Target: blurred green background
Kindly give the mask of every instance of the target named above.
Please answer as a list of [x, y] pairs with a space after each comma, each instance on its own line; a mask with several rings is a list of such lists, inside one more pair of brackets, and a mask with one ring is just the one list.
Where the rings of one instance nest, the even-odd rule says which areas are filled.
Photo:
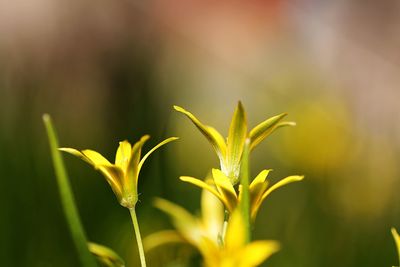
[[[398, 199], [400, 142], [400, 100], [399, 1], [324, 1], [313, 0], [232, 2], [157, 0], [143, 2], [104, 0], [95, 1], [33, 0], [32, 1], [0, 1], [0, 211], [0, 250], [1, 266], [77, 266], [78, 262], [63, 216], [41, 115], [45, 112], [52, 114], [62, 146], [95, 149], [112, 159], [119, 141], [127, 139], [133, 142], [148, 132], [152, 137], [145, 151], [167, 136], [180, 136], [181, 140], [165, 147], [153, 155], [143, 168], [139, 181], [140, 201], [137, 209], [143, 237], [158, 230], [171, 228], [167, 217], [151, 206], [155, 195], [171, 200], [196, 213], [199, 208], [200, 190], [177, 180], [180, 174], [203, 178], [210, 168], [218, 165], [217, 158], [205, 139], [186, 118], [172, 110], [174, 103], [187, 108], [202, 120], [226, 134], [231, 116], [238, 99], [244, 103], [251, 126], [273, 115], [287, 111], [290, 119], [297, 122], [297, 127], [282, 129], [263, 142], [252, 154], [252, 176], [265, 168], [275, 169], [270, 176], [274, 182], [290, 174], [304, 174], [307, 180], [287, 187], [273, 194], [262, 207], [256, 223], [255, 239], [279, 239], [283, 249], [264, 264], [271, 267], [390, 266], [397, 264], [394, 243], [390, 234], [390, 226], [400, 227], [400, 207]], [[102, 176], [77, 159], [65, 156], [73, 188], [84, 225], [90, 240], [112, 247], [127, 261], [128, 266], [138, 266], [138, 256], [128, 213], [118, 203]], [[149, 266], [193, 266], [198, 256], [190, 247], [173, 246], [148, 253]]]

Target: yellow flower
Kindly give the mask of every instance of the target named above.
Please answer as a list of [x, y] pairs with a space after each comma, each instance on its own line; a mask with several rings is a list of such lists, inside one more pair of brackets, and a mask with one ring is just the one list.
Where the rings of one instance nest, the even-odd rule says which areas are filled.
[[[192, 177], [184, 176], [179, 177], [181, 180], [195, 185], [208, 191], [217, 197], [224, 205], [229, 212], [233, 212], [241, 200], [241, 186], [239, 186], [239, 194], [237, 194], [228, 177], [219, 169], [213, 169], [212, 172], [215, 188], [201, 180]], [[305, 177], [303, 176], [290, 176], [283, 179], [277, 183], [269, 187], [269, 182], [265, 179], [271, 170], [262, 170], [254, 179], [249, 186], [251, 218], [254, 220], [259, 209], [262, 203], [267, 196], [275, 190], [285, 185], [293, 182], [300, 181]]]
[[[201, 213], [200, 217], [196, 217], [191, 214], [181, 207], [164, 199], [156, 198], [154, 204], [159, 209], [168, 214], [171, 218], [178, 232], [169, 230], [158, 232], [146, 237], [145, 242], [145, 249], [150, 250], [163, 244], [181, 242], [188, 243], [199, 249], [199, 251], [206, 251], [206, 247], [202, 248], [201, 240], [205, 237], [212, 241], [213, 243], [217, 244], [221, 241], [217, 238], [220, 236], [224, 219], [224, 211], [222, 203], [213, 195], [206, 190], [203, 190], [201, 197]], [[210, 179], [206, 178], [206, 182], [210, 182]]]
[[288, 114], [284, 113], [270, 118], [259, 124], [248, 133], [248, 130], [246, 114], [242, 105], [239, 101], [232, 118], [226, 143], [222, 135], [217, 130], [210, 126], [205, 125], [201, 122], [191, 113], [179, 106], [174, 106], [174, 109], [182, 113], [188, 117], [212, 145], [220, 161], [220, 167], [223, 172], [230, 180], [232, 184], [237, 184], [240, 171], [240, 162], [246, 138], [250, 138], [250, 149], [253, 149], [276, 129], [282, 126], [293, 125], [295, 124], [292, 122], [284, 122], [280, 121]]
[[145, 246], [148, 251], [164, 244], [181, 242], [190, 244], [198, 249], [204, 260], [205, 266], [212, 267], [252, 267], [258, 265], [279, 249], [279, 244], [274, 241], [256, 241], [249, 244], [245, 244], [245, 233], [243, 221], [240, 212], [234, 212], [229, 222], [224, 244], [220, 241], [221, 227], [223, 220], [223, 208], [219, 200], [206, 190], [203, 190], [202, 197], [202, 217], [196, 217], [192, 215], [183, 208], [166, 200], [160, 199], [156, 199], [155, 206], [169, 215], [176, 230], [166, 230], [155, 233], [145, 238]]
[[80, 151], [72, 148], [60, 148], [61, 151], [64, 151], [76, 156], [87, 162], [102, 173], [110, 185], [120, 204], [125, 207], [130, 208], [134, 207], [138, 200], [138, 194], [137, 190], [139, 173], [144, 162], [148, 158], [150, 154], [163, 145], [175, 140], [179, 138], [175, 137], [168, 138], [157, 145], [141, 158], [141, 151], [144, 144], [150, 137], [146, 135], [133, 145], [133, 146], [126, 140], [119, 143], [119, 146], [117, 150], [114, 164], [111, 163], [98, 152], [88, 149]]
[[273, 254], [279, 250], [280, 246], [278, 242], [269, 240], [254, 241], [250, 243], [246, 243], [245, 232], [245, 225], [240, 211], [236, 210], [232, 215], [229, 221], [226, 236], [226, 240], [223, 247], [218, 247], [204, 238], [204, 243], [208, 244], [209, 248], [208, 247], [209, 253], [205, 257], [205, 265], [208, 267], [253, 267], [258, 266]]
[[399, 265], [400, 263], [400, 237], [398, 233], [395, 228], [392, 227], [391, 230], [392, 234], [396, 244], [398, 256], [399, 258]]

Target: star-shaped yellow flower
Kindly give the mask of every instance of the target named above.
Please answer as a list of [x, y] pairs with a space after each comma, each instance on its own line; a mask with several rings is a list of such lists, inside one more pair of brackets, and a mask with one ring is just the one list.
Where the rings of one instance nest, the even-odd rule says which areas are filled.
[[[210, 192], [218, 198], [229, 212], [233, 212], [241, 200], [241, 186], [239, 186], [239, 194], [237, 194], [228, 177], [219, 169], [213, 169], [212, 171], [213, 179], [215, 186], [210, 185], [201, 180], [192, 177], [184, 176], [179, 177], [181, 180], [195, 185]], [[267, 196], [275, 190], [285, 185], [293, 182], [300, 181], [305, 177], [303, 176], [290, 176], [283, 179], [277, 183], [269, 187], [268, 185], [267, 176], [271, 170], [262, 170], [254, 179], [249, 186], [250, 200], [250, 211], [252, 220], [254, 220], [259, 209], [262, 203]]]
[[169, 243], [177, 243], [177, 242], [190, 244], [199, 250], [203, 254], [207, 254], [208, 247], [201, 241], [205, 238], [216, 245], [221, 243], [220, 237], [222, 229], [222, 225], [224, 220], [224, 212], [222, 204], [218, 199], [209, 192], [203, 189], [201, 199], [201, 215], [198, 217], [191, 214], [183, 208], [169, 201], [160, 198], [156, 198], [154, 204], [157, 208], [169, 215], [177, 231], [169, 230], [162, 231], [152, 234], [145, 238], [145, 246], [147, 250]]
[[279, 250], [280, 246], [278, 242], [269, 240], [262, 240], [246, 243], [245, 232], [245, 225], [240, 210], [235, 210], [230, 218], [227, 230], [224, 246], [219, 247], [210, 242], [205, 238], [203, 242], [209, 245], [209, 253], [204, 258], [206, 267], [254, 267], [258, 266], [273, 254]]
[[152, 234], [145, 239], [145, 243], [147, 250], [149, 250], [164, 244], [181, 242], [188, 243], [197, 248], [204, 260], [205, 266], [210, 267], [252, 267], [257, 266], [274, 253], [279, 250], [279, 244], [275, 241], [256, 241], [246, 244], [245, 239], [245, 227], [240, 212], [235, 211], [229, 220], [225, 242], [221, 242], [218, 237], [220, 234], [223, 217], [223, 209], [219, 201], [210, 193], [206, 190], [203, 190], [202, 199], [202, 217], [197, 217], [193, 216], [183, 208], [166, 200], [158, 199], [155, 202], [155, 206], [169, 215], [177, 231], [167, 230]]
[[255, 147], [275, 130], [281, 126], [294, 125], [294, 122], [282, 122], [282, 119], [288, 114], [284, 113], [270, 118], [259, 124], [248, 133], [248, 130], [246, 114], [240, 101], [236, 108], [230, 124], [228, 136], [226, 142], [222, 136], [217, 130], [210, 126], [205, 125], [196, 118], [193, 114], [179, 106], [174, 106], [174, 109], [186, 115], [207, 139], [212, 145], [220, 161], [220, 167], [222, 171], [230, 180], [232, 184], [236, 184], [239, 178], [241, 157], [243, 150], [246, 137], [251, 139], [250, 149], [254, 149]]
[[141, 158], [141, 151], [144, 144], [150, 137], [146, 135], [133, 145], [133, 146], [126, 140], [119, 143], [119, 146], [117, 150], [114, 164], [111, 163], [98, 152], [88, 149], [80, 151], [72, 148], [60, 148], [61, 151], [64, 151], [76, 156], [87, 162], [102, 173], [111, 187], [118, 200], [121, 205], [130, 209], [134, 207], [138, 200], [138, 192], [137, 190], [139, 173], [144, 162], [150, 155], [153, 152], [160, 147], [179, 138], [176, 137], [168, 138], [157, 145]]

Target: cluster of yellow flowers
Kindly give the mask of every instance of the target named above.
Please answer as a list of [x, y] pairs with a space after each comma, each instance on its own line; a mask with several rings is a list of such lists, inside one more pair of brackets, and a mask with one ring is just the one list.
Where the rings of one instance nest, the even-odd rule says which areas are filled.
[[[165, 230], [152, 234], [145, 239], [145, 247], [147, 251], [166, 244], [183, 242], [191, 245], [197, 249], [202, 256], [204, 265], [210, 267], [250, 267], [257, 266], [263, 262], [280, 248], [279, 242], [270, 240], [256, 241], [250, 240], [250, 231], [263, 201], [275, 190], [287, 184], [303, 180], [303, 176], [289, 176], [272, 185], [268, 180], [269, 169], [262, 170], [252, 181], [246, 181], [244, 177], [250, 173], [248, 165], [248, 154], [262, 141], [277, 129], [284, 126], [296, 125], [295, 123], [284, 121], [285, 113], [266, 119], [248, 132], [246, 113], [240, 101], [234, 112], [226, 139], [214, 128], [204, 124], [190, 112], [178, 106], [174, 106], [175, 110], [187, 116], [211, 144], [219, 159], [220, 164], [219, 168], [213, 168], [206, 179], [202, 180], [187, 176], [181, 176], [180, 180], [202, 188], [201, 207], [201, 216], [194, 216], [183, 208], [164, 199], [157, 198], [154, 202], [154, 206], [169, 215], [176, 230]], [[162, 146], [179, 138], [173, 136], [161, 142], [141, 157], [142, 148], [150, 136], [146, 135], [133, 145], [126, 141], [120, 141], [113, 164], [96, 151], [86, 149], [81, 151], [71, 148], [60, 148], [61, 151], [67, 152], [84, 160], [102, 173], [109, 184], [121, 205], [129, 209], [131, 214], [141, 259], [141, 267], [146, 266], [145, 256], [135, 211], [135, 207], [138, 200], [138, 177], [143, 164], [150, 154]], [[105, 266], [124, 266], [123, 260], [111, 250], [103, 246], [90, 243], [89, 249]], [[392, 231], [400, 254], [400, 239], [394, 227]]]
[[[191, 244], [199, 250], [203, 257], [205, 266], [235, 266], [246, 267], [257, 266], [280, 248], [277, 241], [258, 241], [250, 242], [246, 237], [246, 224], [240, 210], [240, 204], [243, 200], [243, 186], [240, 182], [240, 176], [244, 150], [247, 142], [249, 150], [253, 150], [258, 144], [278, 128], [295, 123], [282, 121], [286, 114], [281, 114], [264, 121], [248, 132], [246, 113], [240, 101], [232, 118], [226, 142], [217, 130], [200, 122], [193, 114], [175, 105], [174, 109], [186, 115], [209, 141], [213, 147], [220, 161], [220, 169], [212, 169], [210, 177], [204, 181], [186, 176], [179, 177], [181, 180], [197, 186], [203, 189], [202, 205], [202, 218], [195, 217], [182, 208], [166, 200], [160, 199], [155, 200], [155, 206], [170, 215], [177, 231], [165, 231], [154, 234], [146, 238], [146, 247], [150, 249], [165, 243], [181, 241]], [[138, 178], [141, 167], [150, 154], [163, 145], [179, 138], [175, 137], [168, 138], [157, 145], [141, 158], [141, 149], [150, 136], [146, 135], [132, 146], [128, 141], [120, 142], [116, 155], [114, 164], [97, 152], [89, 149], [80, 151], [72, 148], [60, 148], [61, 151], [67, 152], [84, 160], [102, 173], [111, 187], [121, 205], [129, 209], [133, 215], [134, 225], [137, 220], [134, 211], [138, 198]], [[262, 170], [247, 187], [249, 195], [249, 216], [253, 223], [264, 199], [276, 189], [289, 183], [302, 180], [304, 176], [290, 176], [271, 186], [266, 178], [270, 170]], [[145, 265], [144, 253], [141, 251], [142, 261], [142, 266]], [[136, 236], [140, 239], [140, 233], [137, 225]], [[93, 244], [91, 251], [100, 251]], [[141, 240], [138, 244], [141, 250]], [[96, 255], [101, 258], [100, 253]]]

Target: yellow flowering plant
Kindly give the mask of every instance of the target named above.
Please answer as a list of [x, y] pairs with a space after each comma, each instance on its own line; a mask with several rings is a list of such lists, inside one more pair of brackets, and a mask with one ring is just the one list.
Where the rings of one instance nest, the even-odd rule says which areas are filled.
[[115, 163], [113, 164], [109, 162], [106, 158], [99, 153], [93, 150], [87, 149], [79, 151], [79, 150], [71, 148], [60, 148], [59, 150], [69, 153], [80, 158], [91, 165], [102, 173], [107, 181], [110, 185], [120, 204], [129, 209], [132, 219], [138, 245], [139, 252], [142, 267], [146, 266], [146, 264], [142, 242], [138, 223], [135, 208], [138, 198], [138, 192], [137, 188], [138, 184], [138, 179], [141, 168], [146, 159], [156, 150], [160, 147], [170, 142], [179, 139], [176, 137], [171, 137], [161, 142], [153, 148], [141, 158], [141, 151], [144, 144], [149, 139], [149, 135], [145, 135], [137, 142], [133, 146], [126, 140], [119, 143], [115, 158]]
[[91, 165], [102, 173], [106, 180], [110, 185], [120, 204], [129, 209], [134, 208], [138, 200], [138, 190], [137, 190], [139, 174], [143, 164], [150, 154], [160, 147], [170, 142], [179, 139], [176, 137], [171, 137], [161, 142], [153, 148], [141, 158], [141, 151], [144, 144], [149, 139], [149, 135], [145, 135], [137, 142], [133, 146], [126, 140], [119, 142], [119, 146], [116, 153], [114, 164], [109, 162], [106, 158], [99, 153], [93, 150], [87, 149], [79, 151], [79, 150], [71, 148], [60, 148], [59, 150], [69, 153], [80, 158]]
[[[276, 183], [271, 185], [267, 177], [271, 170], [263, 170], [250, 182], [249, 154], [260, 142], [281, 126], [294, 125], [294, 123], [282, 121], [286, 112], [266, 120], [248, 132], [246, 113], [240, 101], [233, 115], [226, 141], [215, 129], [202, 123], [191, 113], [180, 107], [174, 106], [176, 110], [186, 115], [211, 143], [220, 160], [220, 169], [213, 168], [205, 181], [188, 176], [181, 176], [180, 180], [202, 188], [201, 207], [201, 216], [194, 216], [183, 208], [165, 199], [157, 198], [154, 203], [155, 207], [169, 215], [176, 230], [165, 230], [152, 234], [145, 239], [145, 246], [147, 250], [171, 243], [184, 243], [189, 244], [198, 250], [206, 267], [254, 267], [259, 265], [280, 249], [279, 242], [269, 240], [253, 241], [251, 237], [252, 225], [263, 201], [275, 190], [285, 185], [302, 180], [303, 176], [295, 175], [287, 177]], [[96, 265], [90, 253], [95, 256], [104, 267], [122, 267], [126, 264], [112, 249], [92, 242], [88, 242], [81, 224], [62, 158], [61, 152], [66, 152], [79, 158], [92, 166], [102, 174], [114, 193], [120, 205], [129, 209], [135, 232], [142, 267], [146, 267], [146, 260], [135, 209], [138, 199], [138, 181], [141, 168], [148, 157], [161, 146], [178, 139], [177, 137], [168, 138], [158, 144], [142, 157], [142, 149], [149, 137], [145, 135], [132, 145], [126, 140], [120, 142], [113, 163], [96, 151], [88, 149], [60, 148], [49, 116], [45, 114], [44, 119], [49, 138], [54, 165], [64, 210], [83, 267], [92, 267]]]
[[230, 217], [226, 235], [226, 241], [222, 244], [218, 237], [220, 223], [222, 220], [223, 210], [215, 207], [219, 205], [208, 191], [203, 189], [202, 200], [206, 203], [202, 205], [202, 217], [195, 217], [181, 207], [163, 199], [156, 199], [155, 206], [169, 215], [177, 231], [171, 231], [167, 230], [152, 234], [145, 239], [145, 246], [148, 251], [164, 244], [181, 242], [190, 244], [198, 250], [203, 258], [205, 266], [210, 267], [252, 267], [257, 266], [267, 259], [273, 254], [278, 251], [280, 246], [278, 242], [269, 240], [255, 241], [247, 243], [245, 239], [245, 226], [240, 211], [236, 209]]
[[[250, 184], [249, 177], [250, 173], [248, 161], [250, 152], [262, 141], [273, 132], [282, 126], [295, 125], [295, 122], [290, 122], [282, 121], [287, 114], [283, 113], [268, 119], [254, 127], [249, 133], [247, 129], [247, 117], [242, 104], [239, 100], [230, 124], [228, 136], [225, 142], [221, 134], [211, 126], [205, 125], [196, 118], [193, 114], [178, 106], [174, 106], [174, 109], [186, 115], [194, 124], [206, 138], [210, 141], [220, 160], [220, 169], [213, 169], [212, 174], [214, 187], [198, 179], [188, 176], [180, 176], [181, 180], [207, 190], [217, 197], [224, 204], [227, 214], [222, 231], [222, 238], [224, 242], [229, 215], [238, 207], [242, 212], [247, 230], [246, 233], [249, 241], [251, 224], [255, 219], [258, 211], [262, 203], [270, 193], [279, 188], [293, 182], [300, 181], [305, 177], [297, 175], [290, 176], [271, 186], [266, 178], [270, 170], [262, 170]], [[234, 187], [239, 183], [237, 190]]]
[[272, 117], [260, 123], [248, 132], [247, 117], [246, 113], [241, 102], [239, 101], [232, 118], [229, 129], [228, 136], [225, 140], [219, 132], [214, 128], [204, 124], [191, 113], [183, 108], [178, 106], [174, 106], [175, 110], [187, 116], [206, 138], [210, 142], [220, 161], [220, 169], [230, 180], [233, 185], [237, 183], [239, 179], [241, 160], [245, 142], [248, 137], [250, 140], [250, 150], [253, 150], [256, 146], [277, 129], [284, 126], [292, 126], [296, 124], [294, 122], [282, 121], [287, 114], [283, 113]]
[[[208, 191], [217, 197], [224, 205], [229, 212], [233, 212], [241, 200], [242, 196], [242, 186], [239, 186], [238, 194], [235, 189], [223, 172], [218, 169], [212, 169], [212, 174], [215, 187], [212, 186], [201, 180], [187, 176], [180, 176], [181, 180], [195, 185]], [[290, 183], [300, 181], [305, 177], [296, 175], [287, 177], [269, 187], [269, 183], [266, 179], [271, 170], [263, 170], [252, 181], [249, 186], [250, 200], [251, 218], [254, 220], [262, 203], [272, 192], [281, 187]]]
[[[175, 109], [187, 115], [212, 144], [220, 159], [221, 169], [212, 169], [210, 177], [204, 181], [188, 176], [180, 176], [181, 180], [202, 188], [202, 216], [198, 217], [193, 216], [183, 208], [166, 200], [160, 199], [155, 200], [155, 206], [170, 216], [177, 231], [166, 230], [150, 235], [146, 239], [147, 250], [169, 243], [183, 242], [190, 244], [198, 250], [203, 257], [204, 265], [208, 267], [228, 267], [239, 266], [246, 267], [257, 266], [279, 249], [279, 244], [275, 241], [251, 241], [251, 222], [255, 220], [256, 215], [263, 201], [275, 190], [287, 184], [302, 180], [303, 176], [289, 176], [271, 186], [266, 178], [271, 170], [263, 170], [249, 184], [249, 154], [252, 149], [267, 136], [278, 127], [294, 123], [285, 123], [279, 124], [284, 115], [277, 116], [263, 123], [248, 133], [245, 113], [240, 101], [234, 113], [226, 144], [218, 132], [214, 128], [204, 125], [190, 113], [180, 107], [174, 106]], [[225, 217], [223, 211], [222, 204], [225, 208]], [[234, 186], [239, 183], [237, 191]], [[219, 201], [218, 206], [215, 201]]]

